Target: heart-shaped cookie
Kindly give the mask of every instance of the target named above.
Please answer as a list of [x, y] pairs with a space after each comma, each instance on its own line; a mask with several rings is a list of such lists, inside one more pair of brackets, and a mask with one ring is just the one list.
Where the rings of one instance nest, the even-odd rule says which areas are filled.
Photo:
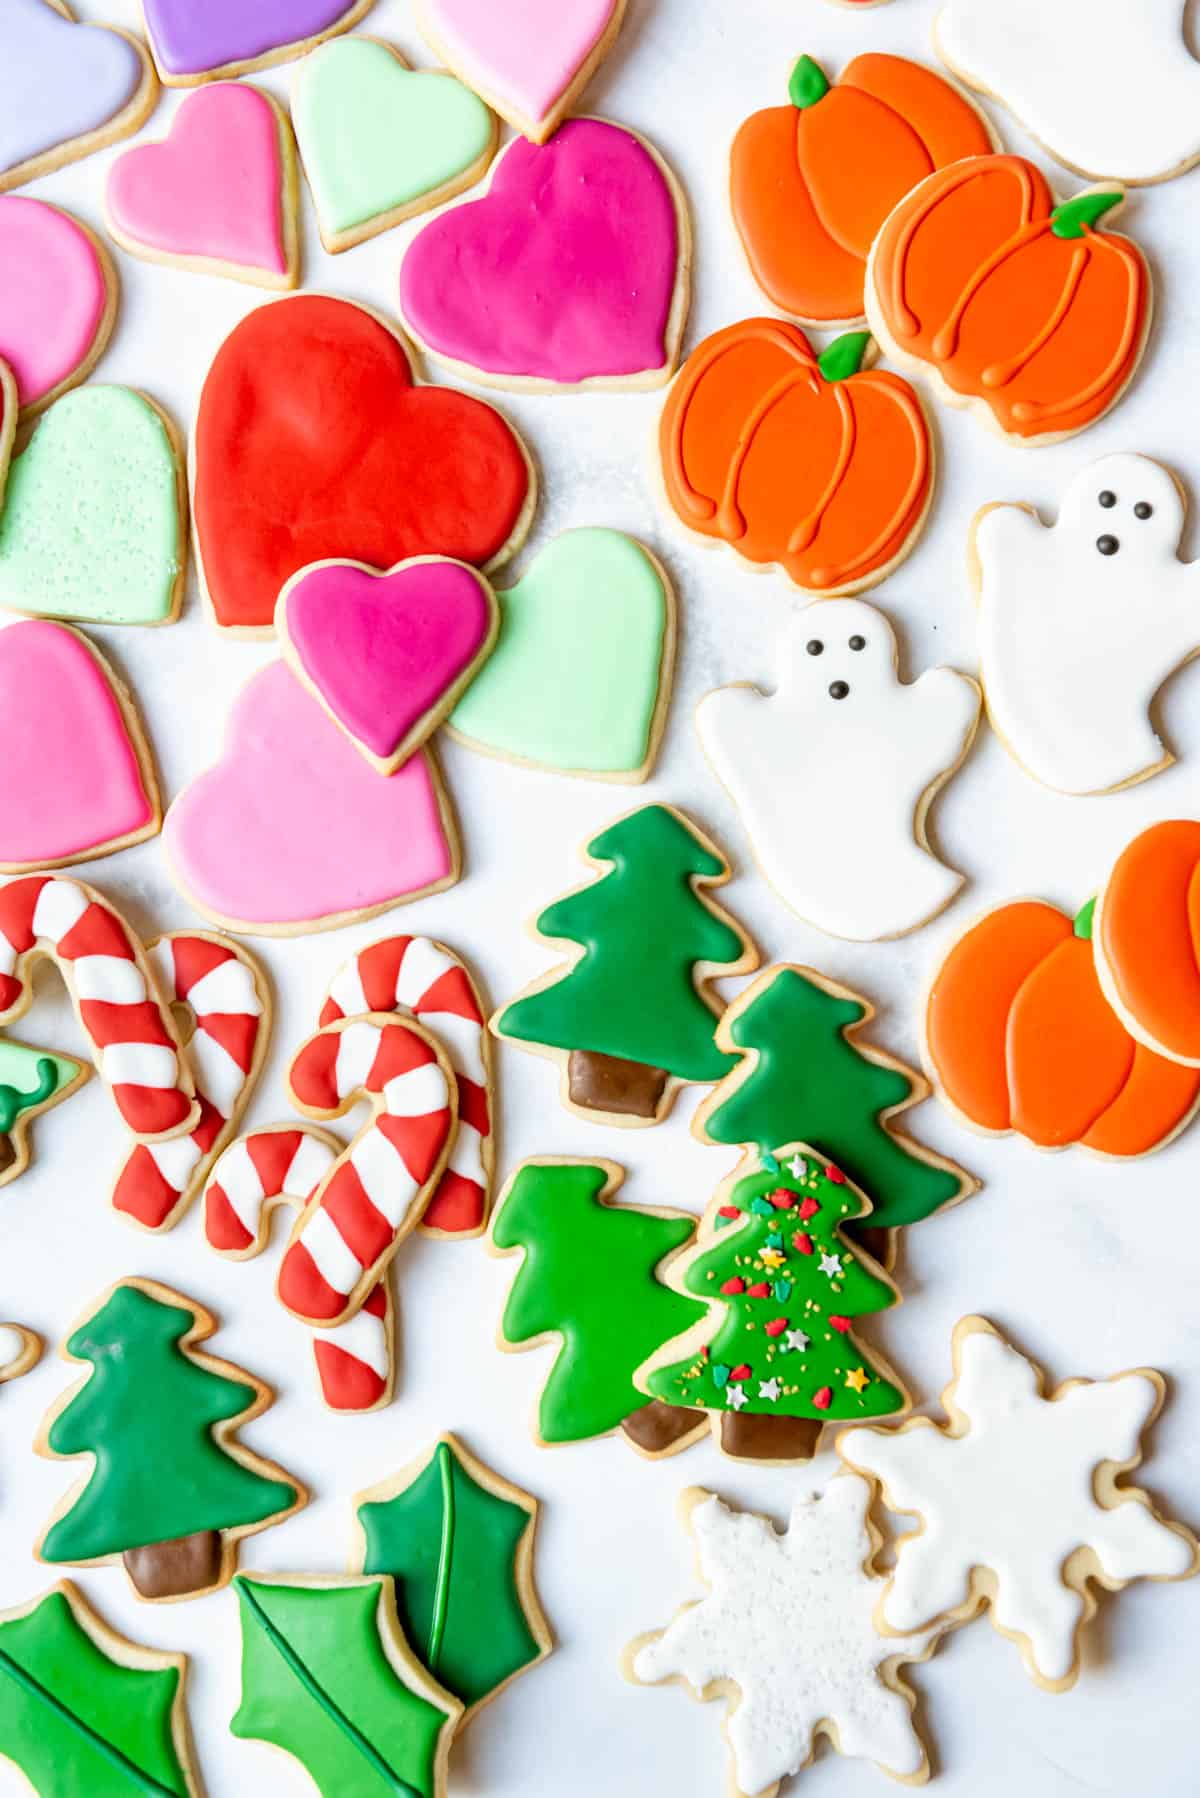
[[672, 587], [661, 566], [639, 543], [614, 529], [590, 528], [567, 532], [548, 545], [518, 583], [499, 594], [502, 628], [493, 654], [450, 716], [451, 733], [474, 748], [538, 767], [628, 782], [645, 780], [654, 761], [668, 704], [674, 656], [675, 608]]
[[217, 83], [186, 97], [176, 111], [166, 140], [133, 147], [117, 158], [110, 168], [105, 199], [106, 223], [116, 241], [133, 254], [280, 289], [296, 286], [299, 257], [297, 222], [298, 188], [294, 142], [283, 110], [272, 97], [245, 83]]
[[335, 254], [447, 200], [474, 183], [485, 171], [495, 152], [499, 132], [495, 117], [470, 89], [443, 71], [413, 71], [392, 47], [370, 38], [350, 37], [325, 45], [302, 63], [293, 82], [292, 117], [325, 248]]
[[161, 821], [158, 791], [148, 747], [131, 700], [100, 653], [83, 636], [65, 625], [26, 619], [0, 629], [0, 768], [0, 871], [10, 874], [62, 866], [117, 850], [156, 834]]
[[27, 447], [11, 464], [4, 510], [0, 515], [0, 607], [45, 617], [122, 624], [160, 624], [174, 620], [181, 602], [186, 566], [182, 453], [171, 424], [154, 404], [133, 389], [87, 384], [54, 403], [38, 425]]
[[222, 760], [183, 790], [172, 805], [164, 825], [164, 840], [176, 881], [191, 903], [219, 924], [252, 934], [288, 934], [334, 927], [449, 886], [458, 879], [460, 860], [453, 819], [429, 751], [420, 752], [393, 776], [380, 777], [282, 662], [273, 662], [246, 683], [232, 708]]
[[3, 103], [0, 107], [0, 194], [135, 132], [151, 111], [159, 88], [145, 48], [129, 34], [108, 26], [77, 25], [63, 0], [4, 0], [0, 13], [0, 68], [4, 81]]
[[444, 554], [488, 570], [514, 553], [528, 529], [537, 492], [531, 463], [517, 434], [491, 406], [458, 391], [414, 384], [404, 342], [374, 314], [348, 301], [304, 293], [265, 305], [244, 318], [219, 348], [201, 392], [193, 449], [193, 510], [199, 560], [216, 623], [241, 634], [270, 635], [279, 591], [300, 568], [328, 558], [350, 557], [384, 570], [416, 554]]
[[498, 608], [489, 582], [465, 564], [437, 557], [410, 560], [385, 573], [345, 560], [325, 562], [300, 572], [283, 588], [276, 611], [276, 628], [290, 667], [380, 774], [392, 774], [424, 743], [467, 686], [490, 652], [498, 629]]
[[296, 58], [331, 35], [347, 30], [368, 11], [374, 0], [142, 0], [144, 18], [157, 70], [168, 85], [187, 85], [246, 72]]
[[501, 7], [492, 0], [423, 0], [418, 11], [419, 28], [443, 61], [531, 141], [544, 142], [553, 132], [617, 37], [626, 0], [509, 0]]
[[0, 354], [15, 375], [23, 423], [88, 376], [106, 345], [115, 319], [117, 292], [116, 269], [94, 235], [70, 214], [40, 200], [12, 195], [0, 197]]
[[673, 372], [686, 315], [689, 291], [689, 227], [680, 189], [658, 155], [633, 132], [596, 119], [569, 120], [544, 146], [516, 138], [497, 159], [486, 196], [447, 208], [412, 240], [400, 268], [400, 309], [409, 329], [428, 351], [485, 381], [504, 386], [569, 387], [580, 383], [656, 387]]
[[3, 509], [8, 472], [18, 416], [18, 396], [16, 380], [7, 364], [0, 359], [0, 514]]

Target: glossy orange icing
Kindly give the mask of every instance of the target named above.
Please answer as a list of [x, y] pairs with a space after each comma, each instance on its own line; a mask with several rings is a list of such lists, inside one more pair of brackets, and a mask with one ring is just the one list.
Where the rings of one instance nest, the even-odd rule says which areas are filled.
[[1164, 1054], [1200, 1059], [1200, 821], [1174, 819], [1151, 827], [1133, 840], [1118, 859], [1106, 886], [1100, 911], [1098, 947], [1121, 1006]]

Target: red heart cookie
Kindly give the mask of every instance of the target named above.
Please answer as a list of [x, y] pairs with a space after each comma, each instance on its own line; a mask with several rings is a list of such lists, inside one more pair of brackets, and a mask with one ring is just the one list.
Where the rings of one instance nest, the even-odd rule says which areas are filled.
[[247, 315], [218, 350], [202, 389], [193, 448], [193, 508], [198, 558], [216, 622], [223, 629], [269, 635], [279, 590], [302, 566], [328, 558], [345, 556], [383, 569], [412, 556], [437, 553], [489, 569], [515, 552], [529, 526], [537, 490], [532, 465], [519, 437], [491, 406], [453, 389], [416, 385], [403, 341], [374, 314], [348, 301], [305, 294], [270, 303]]

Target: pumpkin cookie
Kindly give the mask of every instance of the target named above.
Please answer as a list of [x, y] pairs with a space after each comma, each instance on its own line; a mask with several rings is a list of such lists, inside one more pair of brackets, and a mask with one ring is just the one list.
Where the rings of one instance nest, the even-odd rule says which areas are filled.
[[1138, 1053], [1170, 1057], [1177, 1078], [1200, 1081], [1200, 919], [1196, 900], [1200, 885], [1200, 822], [1189, 819], [1160, 822], [1139, 834], [1120, 855], [1097, 902], [1093, 936], [1097, 972], [1103, 992], [1139, 1046]]

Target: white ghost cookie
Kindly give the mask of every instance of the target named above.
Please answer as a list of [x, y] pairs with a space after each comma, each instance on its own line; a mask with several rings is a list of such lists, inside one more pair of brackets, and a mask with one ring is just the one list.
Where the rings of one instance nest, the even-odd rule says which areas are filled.
[[935, 44], [943, 60], [963, 81], [1002, 102], [1057, 160], [1084, 175], [1134, 184], [1157, 182], [1182, 172], [1200, 159], [1200, 66], [1187, 49], [1183, 27], [1186, 0], [950, 0], [935, 21]]
[[1169, 470], [1138, 454], [1116, 454], [1092, 463], [1068, 486], [1057, 523], [1047, 528], [1032, 507], [1004, 504], [984, 508], [973, 521], [971, 563], [979, 601], [980, 661], [989, 717], [1012, 755], [1035, 779], [1060, 792], [1079, 795], [1109, 792], [1155, 774], [1173, 759], [1154, 731], [1148, 712], [1156, 693], [1171, 674], [1200, 649], [1200, 564], [1182, 564], [1177, 555], [1186, 512], [1181, 494]]
[[862, 942], [897, 936], [915, 929], [942, 910], [959, 890], [963, 877], [933, 857], [925, 840], [925, 817], [935, 793], [963, 760], [975, 732], [981, 700], [975, 681], [946, 668], [929, 671], [909, 685], [898, 680], [896, 639], [886, 617], [858, 599], [816, 602], [796, 613], [783, 639], [777, 688], [770, 696], [744, 685], [715, 690], [701, 700], [695, 717], [704, 751], [739, 810], [763, 873], [800, 917], [834, 936]]

